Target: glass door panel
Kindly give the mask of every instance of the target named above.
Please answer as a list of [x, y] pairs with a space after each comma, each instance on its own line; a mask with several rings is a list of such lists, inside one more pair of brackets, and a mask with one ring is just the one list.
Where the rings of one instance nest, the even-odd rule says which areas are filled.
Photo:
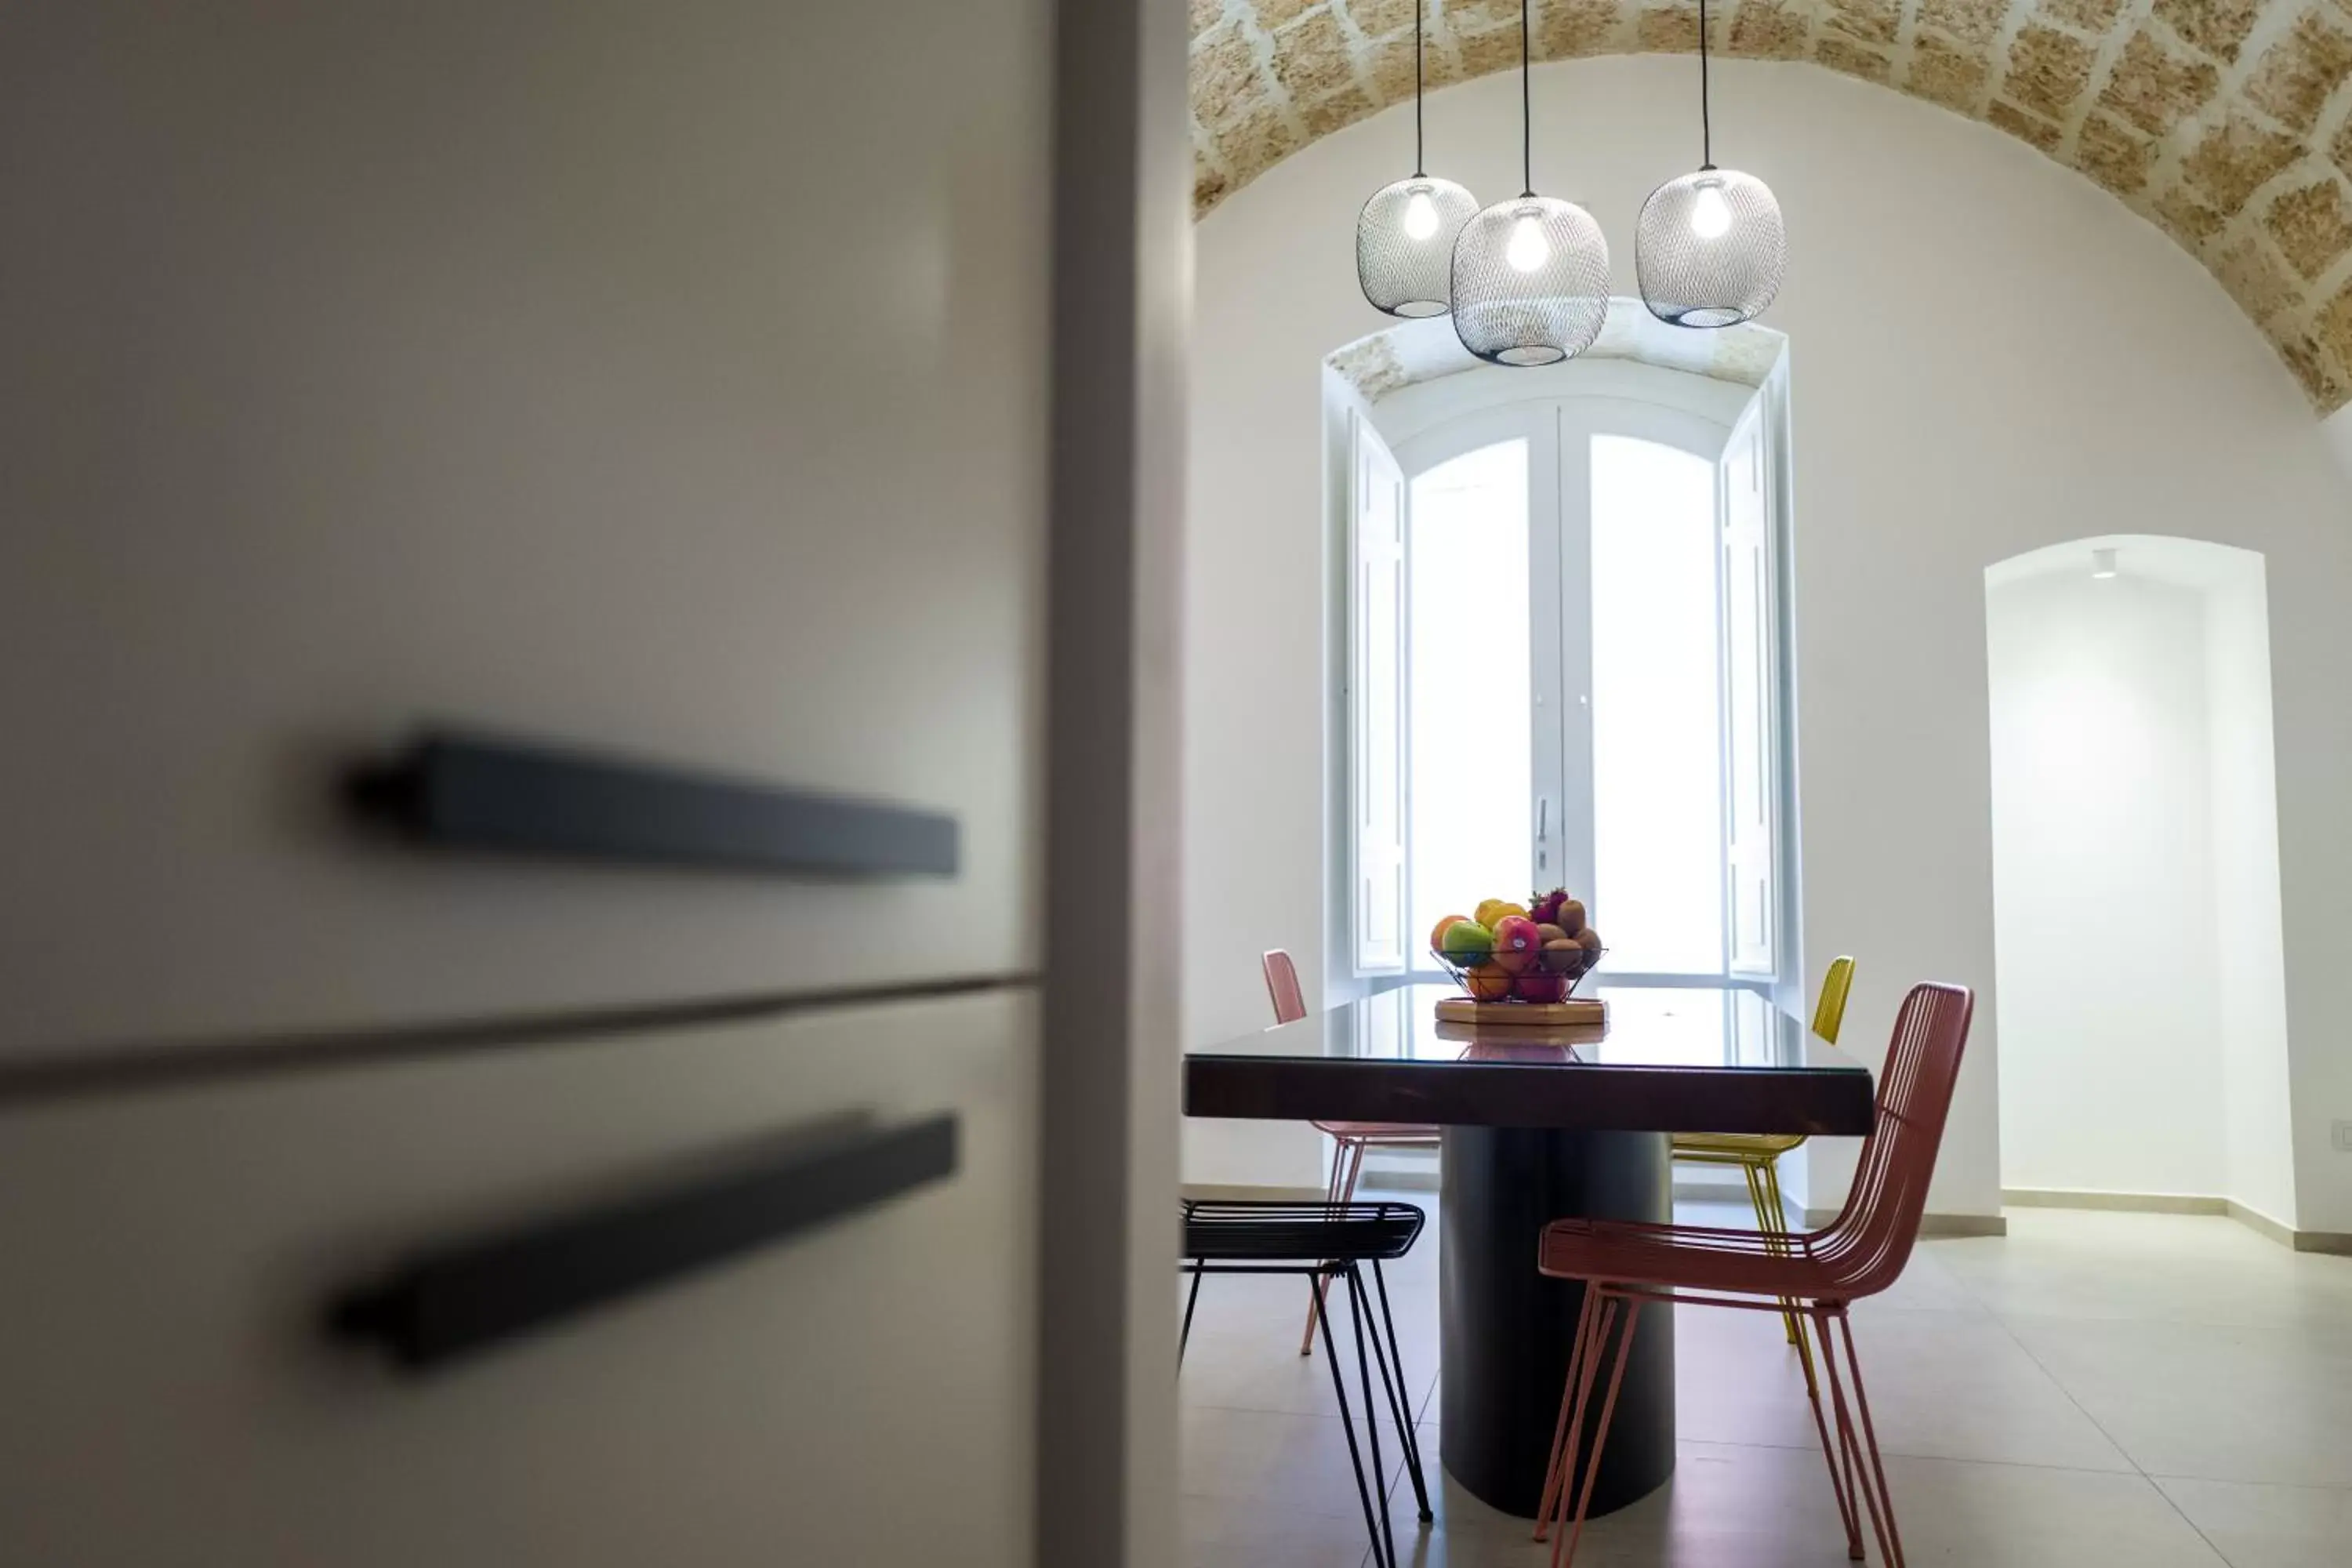
[[1679, 447], [1622, 436], [1599, 435], [1591, 439], [1590, 544], [1591, 784], [1595, 884], [1590, 899], [1608, 943], [1610, 972], [1664, 974], [1722, 973], [1725, 963], [1722, 717], [1714, 463]]
[[1412, 479], [1408, 545], [1409, 832], [1412, 967], [1428, 970], [1427, 934], [1441, 916], [1468, 912], [1483, 898], [1523, 896], [1530, 865], [1530, 452], [1528, 440], [1517, 437], [1486, 445], [1432, 466]]

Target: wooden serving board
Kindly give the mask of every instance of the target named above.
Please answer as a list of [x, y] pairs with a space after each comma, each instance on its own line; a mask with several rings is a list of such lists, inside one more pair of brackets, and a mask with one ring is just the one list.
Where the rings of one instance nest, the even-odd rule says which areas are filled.
[[1445, 997], [1435, 1002], [1435, 1017], [1441, 1021], [1486, 1027], [1555, 1027], [1606, 1024], [1608, 1005], [1602, 999], [1573, 998], [1555, 1004], [1511, 1003], [1479, 1003], [1466, 997]]

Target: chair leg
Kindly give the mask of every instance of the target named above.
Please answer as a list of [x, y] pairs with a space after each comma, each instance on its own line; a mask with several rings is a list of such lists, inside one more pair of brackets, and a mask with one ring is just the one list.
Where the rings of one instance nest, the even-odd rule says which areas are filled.
[[[1381, 1322], [1387, 1337], [1388, 1364], [1393, 1367], [1394, 1376], [1392, 1410], [1398, 1420], [1400, 1439], [1416, 1498], [1419, 1518], [1423, 1523], [1433, 1522], [1415, 1424], [1416, 1415], [1411, 1404], [1411, 1389], [1406, 1381], [1401, 1348], [1380, 1262], [1376, 1259], [1371, 1262], [1372, 1276], [1379, 1297]], [[1376, 1357], [1381, 1350], [1380, 1341], [1373, 1342]], [[1388, 1366], [1383, 1366], [1384, 1382], [1388, 1376]]]
[[[1383, 1541], [1386, 1546], [1388, 1568], [1396, 1568], [1397, 1559], [1391, 1512], [1387, 1505], [1387, 1481], [1379, 1441], [1377, 1407], [1373, 1396], [1367, 1345], [1372, 1337], [1368, 1310], [1369, 1302], [1357, 1265], [1351, 1262], [1345, 1268], [1351, 1326], [1366, 1419], [1366, 1429], [1371, 1458], [1372, 1489], [1380, 1503], [1379, 1510], [1381, 1539], [1372, 1544], [1376, 1563]], [[1383, 1385], [1388, 1382], [1383, 1365]]]
[[[1777, 1173], [1777, 1155], [1762, 1162], [1761, 1178], [1771, 1219], [1770, 1233], [1781, 1238], [1779, 1249], [1784, 1254], [1788, 1251], [1785, 1205]], [[1783, 1301], [1783, 1315], [1790, 1341], [1799, 1351], [1801, 1364], [1810, 1396], [1816, 1390], [1816, 1376], [1807, 1334], [1802, 1331], [1800, 1302], [1790, 1300]]]
[[1881, 1550], [1890, 1568], [1905, 1568], [1905, 1559], [1889, 1489], [1863, 1381], [1863, 1376], [1848, 1316], [1843, 1310], [1836, 1314], [1836, 1321], [1843, 1344], [1845, 1359], [1853, 1376], [1855, 1405], [1859, 1413], [1863, 1436], [1870, 1470], [1866, 1484], [1874, 1486], [1878, 1505], [1873, 1521], [1879, 1526]]
[[[1769, 1154], [1757, 1163], [1757, 1183], [1761, 1188], [1761, 1203], [1757, 1208], [1757, 1217], [1764, 1221], [1764, 1234], [1780, 1239], [1773, 1250], [1788, 1254], [1788, 1208], [1780, 1198], [1780, 1158]], [[1813, 1355], [1804, 1348], [1804, 1331], [1797, 1327], [1797, 1302], [1780, 1302], [1780, 1320], [1788, 1328], [1788, 1342], [1797, 1348], [1797, 1359], [1804, 1362], [1804, 1385], [1813, 1388]]]
[[1179, 1364], [1180, 1371], [1189, 1342], [1189, 1333], [1201, 1286], [1202, 1271], [1197, 1268], [1192, 1271], [1192, 1282], [1188, 1293], [1180, 1338]]
[[[1595, 1302], [1591, 1321], [1570, 1380], [1576, 1392], [1565, 1423], [1565, 1436], [1558, 1462], [1559, 1478], [1549, 1518], [1556, 1519], [1564, 1531], [1573, 1489], [1576, 1485], [1585, 1416], [1605, 1344], [1614, 1327], [1619, 1308], [1616, 1300], [1607, 1297], [1596, 1282], [1586, 1282], [1587, 1300]], [[1554, 1564], [1559, 1563], [1555, 1544]]]
[[[1836, 1335], [1831, 1331], [1828, 1320], [1844, 1321], [1843, 1309], [1828, 1309], [1822, 1315], [1822, 1363], [1827, 1371], [1844, 1461], [1846, 1489], [1857, 1498], [1868, 1516], [1888, 1568], [1902, 1568], [1899, 1542], [1894, 1534], [1890, 1498], [1885, 1497], [1883, 1467], [1878, 1466], [1874, 1435], [1865, 1416], [1859, 1429], [1848, 1407], [1840, 1373]], [[1850, 1542], [1849, 1554], [1858, 1561], [1862, 1556], [1858, 1544]], [[1858, 1370], [1858, 1363], [1848, 1362]]]
[[[1741, 1160], [1741, 1168], [1746, 1178], [1759, 1233], [1766, 1238], [1767, 1248], [1777, 1255], [1786, 1251], [1785, 1237], [1787, 1234], [1785, 1213], [1781, 1207], [1774, 1161], [1769, 1156]], [[1803, 1344], [1792, 1303], [1784, 1303], [1783, 1321], [1788, 1342], [1801, 1348]]]
[[1322, 1294], [1310, 1292], [1310, 1310], [1322, 1340], [1353, 1468], [1376, 1568], [1395, 1568], [1392, 1555], [1383, 1565], [1380, 1556], [1382, 1540], [1371, 1489], [1368, 1486], [1349, 1411], [1349, 1403]]
[[1586, 1459], [1572, 1521], [1563, 1517], [1564, 1534], [1554, 1542], [1553, 1568], [1565, 1568], [1571, 1563], [1581, 1533], [1624, 1373], [1644, 1300], [1637, 1296], [1625, 1298], [1626, 1315], [1604, 1401], [1601, 1407], [1590, 1455]]
[[[1806, 1364], [1809, 1375], [1808, 1395], [1847, 1541], [1848, 1556], [1858, 1562], [1865, 1555], [1855, 1501], [1841, 1470], [1842, 1447], [1832, 1440], [1818, 1389], [1811, 1380], [1811, 1363], [1808, 1352]], [[1814, 1333], [1820, 1337], [1826, 1356], [1828, 1331], [1823, 1317], [1816, 1310], [1810, 1313]]]
[[[1349, 1200], [1355, 1189], [1364, 1145], [1360, 1140], [1338, 1137], [1335, 1141], [1332, 1170], [1327, 1187], [1327, 1204], [1335, 1205]], [[1312, 1355], [1316, 1331], [1316, 1315], [1328, 1291], [1328, 1277], [1318, 1275], [1310, 1279], [1310, 1291], [1314, 1297], [1302, 1336], [1299, 1354], [1304, 1357]]]
[[1571, 1349], [1548, 1467], [1544, 1489], [1537, 1515], [1533, 1539], [1539, 1542], [1548, 1539], [1554, 1501], [1563, 1483], [1565, 1448], [1580, 1383], [1580, 1373], [1588, 1356], [1601, 1300], [1598, 1288], [1589, 1284], [1584, 1289], [1578, 1319], [1571, 1339]]

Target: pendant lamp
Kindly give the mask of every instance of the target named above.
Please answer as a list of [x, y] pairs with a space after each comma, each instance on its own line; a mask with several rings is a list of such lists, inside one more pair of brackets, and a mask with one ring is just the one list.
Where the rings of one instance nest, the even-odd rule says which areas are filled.
[[1427, 174], [1423, 167], [1423, 29], [1418, 5], [1415, 22], [1415, 169], [1412, 177], [1389, 184], [1372, 195], [1360, 213], [1356, 246], [1360, 284], [1368, 301], [1383, 313], [1418, 319], [1444, 314], [1450, 308], [1450, 269], [1454, 239], [1478, 206], [1475, 197], [1458, 183]]
[[1785, 227], [1779, 203], [1764, 182], [1738, 171], [1719, 169], [1712, 163], [1707, 70], [1706, 0], [1699, 0], [1702, 166], [1657, 188], [1644, 204], [1636, 232], [1636, 273], [1643, 302], [1655, 317], [1673, 325], [1717, 329], [1751, 320], [1771, 302], [1782, 279], [1787, 258]]
[[1606, 240], [1591, 216], [1574, 203], [1534, 194], [1531, 173], [1531, 103], [1528, 2], [1522, 2], [1523, 191], [1520, 195], [1485, 208], [1465, 226], [1453, 249], [1452, 293], [1455, 331], [1465, 349], [1484, 361], [1515, 366], [1538, 366], [1565, 361], [1592, 344], [1605, 321], [1609, 300], [1609, 262]]

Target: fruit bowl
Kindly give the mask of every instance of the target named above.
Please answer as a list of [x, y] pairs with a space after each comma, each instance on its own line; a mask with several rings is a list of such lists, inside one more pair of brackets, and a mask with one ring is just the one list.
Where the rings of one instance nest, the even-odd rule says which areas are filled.
[[1535, 1006], [1554, 1006], [1571, 1000], [1581, 979], [1598, 966], [1605, 952], [1585, 905], [1561, 888], [1531, 895], [1525, 905], [1503, 899], [1486, 899], [1472, 915], [1449, 915], [1440, 920], [1430, 934], [1431, 952], [1472, 1003], [1483, 1005], [1516, 1003]]
[[1551, 954], [1530, 954], [1520, 969], [1514, 973], [1489, 954], [1468, 959], [1433, 948], [1433, 954], [1466, 996], [1486, 1005], [1515, 1004], [1536, 1005], [1563, 1002], [1576, 995], [1580, 984], [1598, 967], [1607, 950], [1578, 947], [1574, 960], [1552, 957], [1549, 963], [1541, 962]]

